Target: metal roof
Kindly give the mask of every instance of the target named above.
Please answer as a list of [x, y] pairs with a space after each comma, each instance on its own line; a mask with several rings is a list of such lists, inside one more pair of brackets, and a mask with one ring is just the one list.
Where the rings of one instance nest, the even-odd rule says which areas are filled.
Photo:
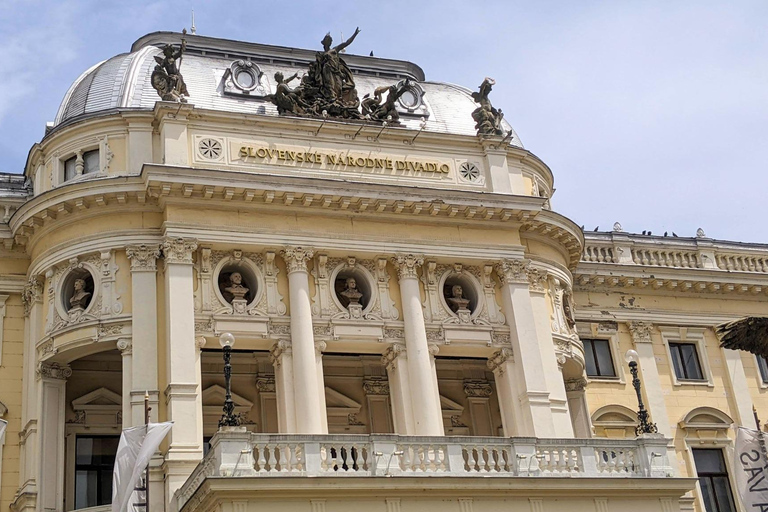
[[[228, 94], [223, 87], [225, 73], [236, 60], [245, 59], [255, 63], [263, 73], [261, 80], [267, 91], [274, 92], [274, 73], [281, 70], [286, 77], [295, 72], [304, 73], [315, 56], [315, 51], [241, 42], [187, 34], [187, 50], [182, 59], [181, 70], [190, 94], [188, 101], [197, 107], [228, 112], [278, 116], [276, 106], [263, 98]], [[78, 117], [115, 109], [152, 109], [159, 98], [149, 81], [155, 64], [154, 56], [161, 55], [161, 47], [168, 43], [179, 44], [181, 37], [180, 33], [160, 32], [144, 36], [135, 42], [130, 53], [115, 56], [94, 66], [82, 74], [72, 85], [66, 94], [55, 118], [54, 127]], [[472, 100], [470, 89], [446, 83], [425, 81], [422, 69], [410, 62], [344, 54], [344, 58], [355, 75], [356, 86], [360, 97], [383, 85], [388, 85], [407, 77], [418, 82], [424, 92], [423, 101], [426, 108], [426, 131], [474, 136], [476, 132], [471, 114], [478, 105]], [[399, 121], [408, 128], [419, 129], [422, 117], [417, 113], [412, 116], [403, 115]], [[510, 144], [523, 147], [515, 132]]]

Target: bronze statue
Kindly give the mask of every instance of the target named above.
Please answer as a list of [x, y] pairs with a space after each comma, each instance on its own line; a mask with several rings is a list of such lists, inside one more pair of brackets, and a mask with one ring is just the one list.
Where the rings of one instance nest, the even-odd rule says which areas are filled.
[[74, 292], [73, 296], [69, 299], [70, 305], [69, 311], [71, 312], [77, 310], [84, 310], [88, 305], [91, 293], [85, 290], [85, 279], [76, 279], [73, 286]]
[[[402, 82], [389, 86], [382, 86], [375, 89], [372, 97], [366, 94], [361, 104], [363, 115], [369, 116], [371, 120], [394, 122], [398, 122], [399, 118], [399, 114], [396, 108], [396, 101], [408, 90], [410, 83], [407, 78]], [[386, 99], [382, 105], [382, 96], [384, 92], [388, 92]]]
[[292, 89], [287, 85], [299, 75], [296, 73], [284, 80], [284, 73], [277, 71], [274, 76], [277, 84], [276, 93], [266, 96], [267, 99], [277, 106], [278, 113], [282, 115], [286, 113], [296, 115], [304, 114], [305, 110], [300, 96], [301, 88]]
[[479, 88], [479, 92], [473, 92], [472, 97], [480, 106], [472, 112], [472, 116], [476, 123], [475, 127], [479, 135], [505, 135], [501, 127], [501, 123], [503, 116], [502, 111], [493, 107], [488, 97], [495, 82], [493, 79], [486, 77]]
[[[157, 63], [151, 77], [151, 83], [163, 101], [171, 101], [186, 102], [186, 98], [189, 94], [182, 76], [180, 72], [180, 67], [183, 54], [186, 49], [186, 40], [182, 35], [181, 45], [177, 51], [171, 44], [166, 44], [163, 48], [163, 57], [157, 56], [154, 57]], [[182, 33], [186, 36], [186, 28]]]

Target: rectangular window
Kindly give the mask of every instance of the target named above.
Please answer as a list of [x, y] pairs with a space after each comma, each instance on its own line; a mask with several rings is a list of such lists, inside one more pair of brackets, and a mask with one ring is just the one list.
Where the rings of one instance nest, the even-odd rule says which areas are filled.
[[[82, 155], [82, 163], [83, 167], [82, 174], [94, 173], [100, 171], [100, 165], [99, 150], [86, 151]], [[64, 161], [64, 181], [71, 180], [77, 176], [77, 157], [75, 156]]]
[[693, 449], [694, 460], [701, 490], [702, 498], [705, 505], [706, 512], [736, 512], [731, 490], [727, 470], [721, 449]]
[[616, 376], [610, 346], [609, 340], [599, 339], [584, 339], [583, 342], [585, 350], [586, 364], [586, 371], [588, 376], [593, 377], [602, 377], [615, 378]]
[[705, 380], [703, 376], [695, 344], [691, 343], [669, 343], [669, 347], [676, 376], [680, 380]]
[[763, 356], [757, 356], [758, 367], [760, 372], [761, 378], [763, 383], [768, 384], [768, 360]]
[[72, 157], [64, 162], [64, 180], [67, 181], [73, 179], [76, 175], [76, 157]]
[[79, 509], [110, 504], [112, 496], [112, 480], [113, 468], [119, 440], [119, 436], [76, 436], [75, 463], [75, 509]]

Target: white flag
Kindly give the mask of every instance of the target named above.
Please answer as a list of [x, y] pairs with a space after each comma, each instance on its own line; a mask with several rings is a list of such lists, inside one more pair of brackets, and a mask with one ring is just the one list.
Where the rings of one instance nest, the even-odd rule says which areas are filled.
[[8, 422], [5, 420], [0, 419], [0, 441], [2, 440], [6, 430]]
[[759, 431], [740, 427], [737, 434], [735, 452], [735, 478], [738, 492], [747, 512], [768, 512], [768, 458], [766, 458], [766, 450], [765, 439], [760, 439], [764, 434]]
[[112, 512], [127, 512], [133, 510], [133, 503], [137, 502], [139, 498], [134, 490], [149, 461], [172, 426], [173, 422], [152, 423], [123, 430], [118, 446], [113, 473], [112, 506]]

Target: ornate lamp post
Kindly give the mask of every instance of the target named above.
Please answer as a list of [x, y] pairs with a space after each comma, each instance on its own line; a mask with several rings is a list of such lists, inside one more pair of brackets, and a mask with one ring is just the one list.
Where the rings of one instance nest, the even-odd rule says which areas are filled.
[[219, 422], [219, 427], [230, 426], [240, 426], [240, 420], [239, 416], [234, 415], [234, 403], [231, 397], [231, 375], [232, 371], [230, 362], [232, 347], [235, 341], [235, 337], [231, 333], [225, 332], [220, 336], [219, 341], [223, 350], [224, 368], [224, 373], [226, 385], [226, 391], [225, 400], [223, 408], [223, 414]]
[[639, 424], [636, 428], [636, 435], [658, 432], [656, 424], [651, 422], [642, 400], [641, 391], [641, 382], [638, 376], [638, 353], [631, 349], [626, 352], [625, 359], [629, 366], [633, 378], [632, 383], [637, 395], [638, 405], [638, 416]]

